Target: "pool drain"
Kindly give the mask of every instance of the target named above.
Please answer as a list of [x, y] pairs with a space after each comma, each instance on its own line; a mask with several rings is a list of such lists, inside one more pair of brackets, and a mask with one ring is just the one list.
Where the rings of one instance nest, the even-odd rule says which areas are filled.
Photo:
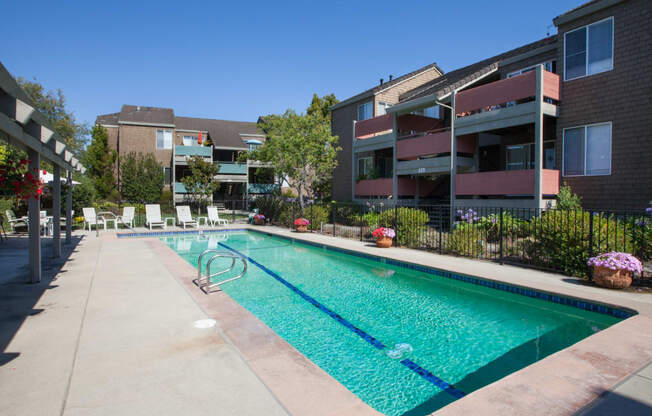
[[386, 354], [390, 358], [395, 359], [401, 359], [404, 353], [408, 353], [413, 351], [413, 347], [410, 344], [406, 343], [396, 343], [393, 349], [388, 350]]
[[202, 319], [195, 321], [193, 324], [194, 327], [200, 329], [206, 329], [214, 327], [216, 324], [216, 320], [212, 319]]

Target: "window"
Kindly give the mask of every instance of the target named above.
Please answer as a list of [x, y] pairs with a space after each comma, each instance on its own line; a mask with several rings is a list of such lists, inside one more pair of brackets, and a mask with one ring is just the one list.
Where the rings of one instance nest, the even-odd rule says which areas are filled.
[[260, 146], [260, 144], [257, 144], [251, 143], [247, 146], [249, 147], [249, 151], [253, 151], [259, 148]]
[[373, 158], [371, 157], [364, 157], [358, 159], [358, 176], [364, 176], [369, 175], [372, 173], [373, 169]]
[[569, 80], [603, 72], [608, 71], [613, 69], [613, 17], [608, 19], [564, 33], [564, 54], [565, 60], [564, 64], [565, 68], [564, 73], [565, 80]]
[[378, 105], [378, 116], [383, 115], [384, 115], [387, 113], [387, 109], [391, 107], [392, 105], [393, 104], [383, 102], [379, 102]]
[[156, 135], [156, 149], [172, 149], [172, 130], [157, 130]]
[[563, 138], [563, 176], [578, 176], [611, 175], [611, 123], [602, 123], [593, 125], [564, 129]]
[[373, 116], [373, 103], [374, 102], [371, 101], [358, 105], [358, 116], [357, 121], [361, 121], [372, 118]]
[[183, 136], [183, 145], [186, 146], [191, 146], [195, 145], [197, 138], [193, 136]]
[[527, 72], [534, 71], [538, 65], [543, 65], [545, 71], [556, 73], [556, 61], [554, 60], [549, 61], [543, 62], [539, 64], [520, 69], [516, 71], [507, 74], [505, 78], [510, 78]]
[[164, 183], [165, 185], [169, 185], [171, 182], [171, 168], [167, 167], [165, 167], [163, 168], [164, 174]]
[[[535, 152], [534, 143], [528, 143], [526, 144], [506, 146], [505, 170], [512, 170], [535, 169]], [[554, 169], [555, 159], [555, 145], [554, 141], [548, 141], [543, 143], [543, 169]]]

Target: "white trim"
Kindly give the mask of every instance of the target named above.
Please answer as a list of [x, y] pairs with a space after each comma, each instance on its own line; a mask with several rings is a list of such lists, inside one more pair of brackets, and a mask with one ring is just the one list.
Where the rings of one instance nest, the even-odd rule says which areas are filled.
[[[615, 20], [613, 15], [595, 22], [590, 23], [586, 25], [575, 28], [564, 33], [563, 40], [564, 45], [563, 50], [563, 57], [564, 59], [563, 64], [564, 80], [565, 82], [587, 77], [593, 75], [613, 71], [614, 67], [614, 54], [615, 46], [614, 42], [615, 38]], [[611, 67], [606, 70], [589, 74], [589, 27], [611, 19], [612, 40], [611, 38]], [[566, 60], [566, 35], [582, 29], [586, 29], [585, 39], [586, 45], [585, 70], [585, 74], [583, 75], [568, 79], [567, 77]]]
[[253, 134], [241, 133], [237, 133], [241, 136], [246, 137], [255, 137], [264, 138], [267, 137], [263, 134]]
[[[575, 177], [598, 176], [610, 176], [612, 172], [612, 163], [613, 141], [613, 129], [612, 120], [607, 122], [601, 122], [583, 125], [579, 125], [570, 127], [563, 128], [562, 135], [562, 146], [561, 171], [562, 177]], [[586, 174], [586, 165], [587, 143], [587, 128], [600, 125], [609, 125], [610, 134], [609, 165], [609, 173], [603, 174]], [[576, 175], [565, 175], [565, 131], [578, 128], [584, 128], [584, 174]]]
[[119, 121], [118, 124], [131, 125], [151, 126], [162, 127], [175, 128], [175, 125], [173, 124], [157, 123], [137, 122], [123, 121]]
[[181, 132], [198, 133], [204, 133], [208, 134], [208, 131], [193, 130], [185, 129], [181, 129], [175, 128], [176, 132]]
[[106, 128], [106, 127], [115, 128], [119, 128], [119, 125], [114, 125], [108, 124], [96, 123], [98, 124]]

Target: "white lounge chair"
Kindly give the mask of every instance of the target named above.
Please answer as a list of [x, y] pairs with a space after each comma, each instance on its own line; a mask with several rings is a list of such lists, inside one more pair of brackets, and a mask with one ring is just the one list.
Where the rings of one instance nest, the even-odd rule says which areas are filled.
[[135, 213], [135, 207], [124, 207], [123, 210], [123, 214], [117, 217], [116, 216], [116, 221], [118, 221], [122, 222], [125, 226], [129, 228], [133, 228], [133, 224]]
[[13, 210], [9, 209], [5, 211], [12, 232], [15, 232], [15, 228], [17, 225], [21, 225], [21, 224], [27, 227], [28, 227], [28, 221], [27, 217], [23, 217], [17, 218]]
[[161, 218], [160, 208], [160, 204], [149, 204], [145, 206], [146, 212], [146, 224], [152, 231], [152, 227], [159, 226], [165, 229], [168, 221], [169, 220], [174, 218], [166, 218], [165, 221]]
[[214, 206], [210, 206], [208, 207], [207, 208], [208, 218], [208, 222], [213, 228], [216, 224], [219, 225], [225, 225], [229, 222], [225, 219], [220, 219], [219, 214], [218, 207]]
[[88, 224], [88, 230], [91, 231], [91, 226], [95, 224], [96, 230], [98, 225], [102, 223], [105, 231], [106, 229], [106, 222], [105, 218], [101, 216], [97, 216], [94, 208], [90, 207], [86, 207], [82, 209], [83, 211], [84, 222], [83, 227], [84, 229]]
[[198, 227], [198, 222], [192, 219], [191, 211], [189, 206], [176, 206], [177, 218], [177, 223], [182, 226], [185, 230], [187, 226], [191, 226]]

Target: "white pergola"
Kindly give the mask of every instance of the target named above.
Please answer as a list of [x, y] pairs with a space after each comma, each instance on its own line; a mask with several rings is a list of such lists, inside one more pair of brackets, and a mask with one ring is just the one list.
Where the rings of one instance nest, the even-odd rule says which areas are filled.
[[[29, 170], [40, 169], [41, 158], [52, 163], [54, 180], [52, 189], [53, 199], [53, 251], [55, 259], [61, 257], [61, 217], [60, 212], [61, 194], [61, 170], [67, 171], [67, 183], [71, 183], [73, 170], [84, 173], [86, 169], [81, 164], [66, 147], [62, 139], [52, 128], [44, 115], [36, 110], [31, 100], [0, 62], [0, 139], [6, 140], [10, 144], [27, 152], [29, 160]], [[28, 201], [30, 281], [34, 284], [41, 281], [41, 224], [39, 200], [31, 197]], [[71, 243], [72, 205], [72, 187], [69, 187], [66, 197], [66, 243]]]

